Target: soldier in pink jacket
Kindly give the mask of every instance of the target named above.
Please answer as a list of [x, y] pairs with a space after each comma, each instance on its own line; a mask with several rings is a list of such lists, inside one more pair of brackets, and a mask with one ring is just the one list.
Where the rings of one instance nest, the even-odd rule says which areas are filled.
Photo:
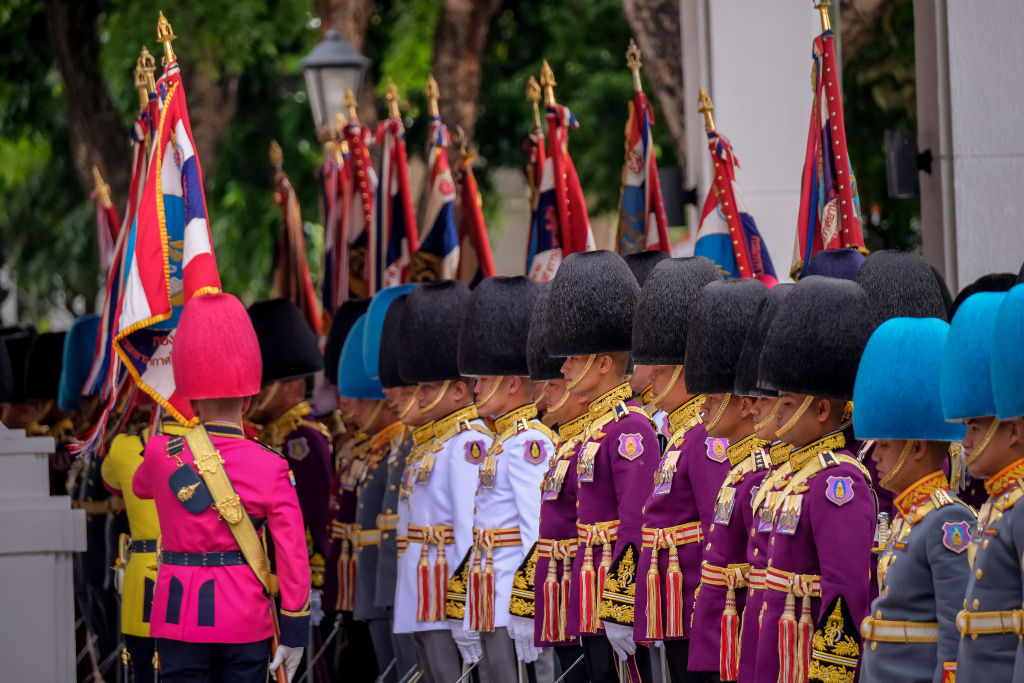
[[280, 640], [272, 667], [284, 666], [293, 675], [308, 639], [310, 576], [303, 521], [288, 464], [279, 454], [243, 437], [242, 417], [260, 386], [261, 360], [257, 339], [243, 305], [232, 295], [220, 294], [191, 298], [184, 307], [176, 333], [172, 359], [177, 392], [187, 398], [223, 463], [223, 468], [258, 533], [272, 537], [280, 595], [280, 607], [265, 593], [263, 585], [246, 561], [227, 522], [213, 506], [210, 490], [198, 471], [192, 453], [183, 436], [159, 435], [147, 442], [143, 462], [131, 482], [138, 498], [154, 499], [162, 530], [157, 581], [151, 620], [163, 681], [266, 681], [276, 614], [279, 610]]

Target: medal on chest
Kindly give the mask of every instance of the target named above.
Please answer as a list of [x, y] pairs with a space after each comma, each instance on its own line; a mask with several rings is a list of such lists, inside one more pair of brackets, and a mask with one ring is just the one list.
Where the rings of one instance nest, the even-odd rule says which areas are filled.
[[558, 461], [553, 468], [545, 478], [542, 487], [542, 500], [547, 501], [556, 500], [561, 492], [569, 466], [569, 461], [564, 459]]
[[416, 483], [421, 484], [425, 484], [429, 482], [436, 459], [436, 455], [433, 453], [428, 453], [423, 458], [417, 470], [416, 477]]
[[597, 442], [590, 441], [585, 444], [579, 456], [577, 467], [577, 483], [588, 483], [594, 481], [594, 477], [596, 458], [601, 445]]
[[800, 518], [802, 507], [802, 494], [790, 494], [783, 500], [775, 527], [777, 533], [788, 535], [794, 535]]
[[726, 486], [720, 493], [716, 502], [714, 520], [714, 524], [728, 525], [733, 511], [736, 499], [736, 489], [732, 486]]
[[479, 484], [480, 488], [493, 488], [496, 480], [497, 460], [497, 456], [493, 455], [487, 455], [479, 467]]
[[670, 493], [674, 476], [681, 453], [680, 449], [676, 448], [667, 451], [661, 458], [659, 463], [659, 467], [655, 475], [654, 488], [653, 495], [665, 495]]

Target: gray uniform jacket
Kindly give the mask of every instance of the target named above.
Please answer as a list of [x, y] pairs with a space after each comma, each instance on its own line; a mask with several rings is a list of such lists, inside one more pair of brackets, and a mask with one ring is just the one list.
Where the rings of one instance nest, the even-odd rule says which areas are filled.
[[[385, 609], [376, 605], [375, 595], [377, 591], [379, 550], [377, 543], [360, 544], [358, 550], [358, 560], [356, 574], [356, 590], [353, 617], [357, 620], [364, 621], [387, 618], [388, 614]], [[387, 484], [387, 474], [385, 461], [383, 457], [375, 463], [371, 454], [371, 460], [357, 489], [358, 499], [356, 515], [356, 522], [362, 530], [372, 530], [377, 528], [377, 517], [381, 512]]]
[[[864, 683], [886, 683], [892, 681], [911, 683], [941, 683], [944, 669], [951, 669], [955, 664], [960, 635], [955, 621], [971, 571], [966, 552], [976, 517], [971, 508], [947, 491], [945, 477], [938, 473], [941, 487], [932, 486], [915, 492], [913, 487], [897, 498], [897, 515], [879, 561], [878, 573], [880, 590], [862, 627], [864, 642], [860, 679]], [[910, 504], [901, 508], [900, 501]]]
[[[377, 577], [374, 600], [376, 606], [382, 608], [390, 608], [394, 607], [398, 554], [396, 529], [382, 529], [377, 564]], [[393, 449], [386, 461], [386, 486], [383, 496], [381, 514], [393, 519], [397, 516], [399, 503], [399, 491], [407, 458], [413, 445], [412, 435], [408, 432], [398, 448]]]

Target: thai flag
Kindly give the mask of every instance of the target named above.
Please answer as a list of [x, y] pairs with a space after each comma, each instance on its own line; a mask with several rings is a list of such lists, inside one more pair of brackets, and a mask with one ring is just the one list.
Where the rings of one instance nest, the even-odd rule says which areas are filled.
[[472, 168], [473, 152], [468, 151], [456, 162], [455, 175], [458, 186], [459, 206], [458, 235], [461, 253], [458, 266], [458, 279], [472, 288], [483, 279], [496, 274], [482, 209], [482, 200]]
[[126, 236], [123, 268], [124, 280], [113, 347], [138, 386], [181, 423], [190, 425], [193, 419], [186, 401], [177, 396], [170, 360], [174, 329], [184, 301], [194, 296], [220, 292], [220, 285], [208, 222], [201, 170], [195, 151], [178, 64], [171, 62], [158, 86], [163, 100], [146, 184], [136, 218]]
[[637, 90], [629, 107], [629, 121], [627, 125], [627, 140], [619, 212], [617, 251], [623, 255], [644, 250], [658, 250], [670, 253], [667, 220], [664, 208], [656, 162], [652, 131], [654, 120], [653, 110], [645, 95]]
[[[448, 160], [449, 132], [438, 115], [431, 118], [427, 155], [428, 173], [424, 190], [425, 199], [422, 225], [427, 226], [427, 230], [412, 260], [411, 281], [418, 282], [455, 278], [458, 272], [460, 257], [460, 240], [455, 221], [455, 186]], [[402, 282], [397, 280], [388, 280], [388, 287]], [[393, 237], [390, 244], [396, 244]]]
[[350, 151], [343, 169], [347, 176], [339, 187], [344, 192], [336, 205], [337, 216], [330, 222], [339, 236], [339, 244], [348, 246], [339, 257], [339, 263], [344, 262], [344, 267], [339, 267], [337, 278], [347, 278], [347, 292], [341, 292], [346, 287], [340, 281], [337, 305], [352, 296], [361, 298], [370, 296], [374, 290], [371, 284], [371, 264], [375, 262], [370, 258], [371, 234], [376, 229], [375, 210], [376, 195], [378, 188], [378, 177], [372, 165], [368, 145], [371, 138], [371, 130], [353, 120], [345, 127], [344, 139]]
[[546, 158], [544, 131], [538, 127], [533, 130], [523, 145], [529, 156], [527, 171], [531, 192], [531, 209], [529, 235], [526, 264], [526, 273], [528, 277], [542, 284], [549, 282], [553, 277], [563, 258], [556, 215], [553, 176], [549, 162]]
[[838, 71], [836, 65], [834, 36], [830, 29], [814, 39], [812, 80], [814, 95], [803, 172], [799, 215], [791, 274], [795, 279], [802, 275], [812, 255], [825, 249], [856, 248], [865, 251], [856, 183], [848, 153]]
[[547, 106], [548, 136], [548, 151], [541, 188], [545, 186], [550, 165], [551, 179], [555, 191], [559, 239], [564, 257], [577, 252], [594, 250], [596, 246], [582, 189], [572, 160], [568, 150], [568, 132], [579, 125], [573, 113], [566, 107], [557, 104]]
[[367, 261], [369, 290], [366, 296], [371, 296], [380, 289], [408, 282], [412, 256], [419, 248], [419, 243], [409, 181], [404, 127], [399, 117], [378, 123], [376, 142], [382, 146], [381, 165], [379, 175], [380, 181], [376, 195], [376, 220], [369, 240]]
[[726, 278], [754, 277], [771, 286], [777, 283], [774, 268], [765, 243], [758, 230], [735, 181], [735, 168], [739, 165], [728, 140], [712, 129], [708, 135], [713, 164], [713, 181], [703, 208], [694, 253], [708, 258], [716, 263]]

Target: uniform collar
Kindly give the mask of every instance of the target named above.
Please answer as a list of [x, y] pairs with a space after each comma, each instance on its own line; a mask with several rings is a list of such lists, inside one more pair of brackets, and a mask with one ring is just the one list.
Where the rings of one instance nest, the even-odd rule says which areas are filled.
[[633, 395], [632, 389], [626, 381], [607, 392], [589, 404], [589, 413], [592, 419], [598, 418], [609, 412], [615, 405], [632, 399]]
[[673, 435], [681, 429], [689, 429], [701, 422], [701, 418], [700, 413], [703, 407], [706, 398], [703, 394], [699, 394], [688, 400], [670, 413], [668, 417], [669, 423], [669, 430]]
[[303, 424], [305, 416], [311, 414], [311, 408], [307, 401], [302, 401], [286, 411], [278, 418], [261, 429], [258, 437], [260, 441], [272, 447], [278, 447], [282, 445], [287, 435]]
[[427, 442], [435, 436], [435, 422], [432, 421], [412, 430], [413, 446], [419, 446]]
[[846, 445], [845, 438], [842, 431], [836, 431], [821, 437], [803, 447], [793, 450], [790, 457], [793, 471], [797, 471], [820, 454], [826, 451], [843, 449]]
[[920, 479], [912, 484], [896, 497], [893, 502], [900, 515], [905, 516], [927, 499], [936, 491], [949, 489], [949, 484], [946, 476], [940, 469]]
[[476, 404], [472, 404], [455, 411], [447, 416], [437, 420], [434, 424], [434, 433], [439, 436], [446, 434], [463, 421], [469, 422], [478, 418]]
[[785, 462], [789, 461], [792, 449], [791, 445], [781, 441], [778, 441], [769, 448], [769, 456], [773, 466], [777, 466]]
[[986, 490], [991, 498], [997, 498], [1019, 482], [1024, 475], [1024, 459], [1019, 459], [1006, 467], [994, 475], [985, 480], [984, 485]]
[[245, 435], [243, 430], [240, 425], [224, 421], [209, 421], [202, 424], [210, 436], [245, 439]]
[[531, 402], [512, 410], [497, 418], [494, 424], [496, 433], [501, 434], [515, 426], [518, 420], [530, 420], [536, 417], [538, 413], [535, 403]]
[[589, 422], [589, 413], [585, 413], [559, 426], [558, 430], [560, 441], [565, 442], [582, 434], [586, 429]]
[[640, 393], [639, 398], [641, 403], [646, 406], [651, 404], [655, 396], [653, 389], [653, 385], [648, 384]]
[[732, 467], [734, 467], [751, 455], [756, 450], [762, 448], [767, 445], [767, 441], [759, 439], [753, 434], [751, 434], [728, 446], [726, 453]]

